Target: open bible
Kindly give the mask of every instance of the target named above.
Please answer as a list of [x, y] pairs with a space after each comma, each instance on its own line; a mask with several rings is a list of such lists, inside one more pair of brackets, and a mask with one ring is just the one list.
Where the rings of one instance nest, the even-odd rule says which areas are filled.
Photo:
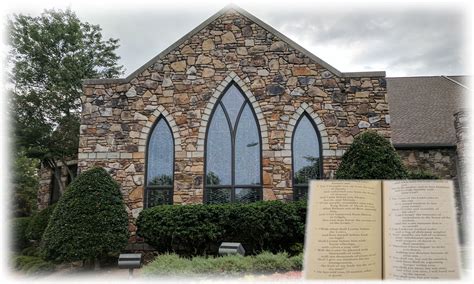
[[446, 180], [391, 180], [387, 181], [367, 180], [319, 180], [310, 182], [304, 261], [304, 274], [307, 279], [459, 279], [459, 262], [458, 239], [453, 186], [452, 181]]

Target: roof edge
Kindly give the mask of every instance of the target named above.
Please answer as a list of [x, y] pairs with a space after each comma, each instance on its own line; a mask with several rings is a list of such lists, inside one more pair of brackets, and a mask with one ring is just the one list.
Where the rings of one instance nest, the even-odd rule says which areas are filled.
[[386, 77], [386, 71], [363, 71], [359, 72], [342, 72], [342, 77], [349, 77], [347, 78], [356, 77]]
[[82, 80], [83, 85], [106, 84], [119, 84], [128, 83], [139, 74], [145, 70], [158, 60], [180, 45], [185, 41], [201, 30], [213, 21], [228, 11], [234, 10], [262, 27], [268, 31], [276, 35], [298, 51], [304, 54], [331, 72], [340, 77], [386, 77], [386, 71], [351, 72], [342, 72], [304, 48], [289, 38], [272, 27], [251, 14], [245, 10], [232, 3], [226, 6], [200, 24], [157, 55], [148, 61], [136, 70], [124, 78], [87, 79]]
[[443, 75], [441, 75], [441, 77], [451, 82], [468, 90], [470, 90], [470, 88], [458, 81], [453, 79], [453, 78]]

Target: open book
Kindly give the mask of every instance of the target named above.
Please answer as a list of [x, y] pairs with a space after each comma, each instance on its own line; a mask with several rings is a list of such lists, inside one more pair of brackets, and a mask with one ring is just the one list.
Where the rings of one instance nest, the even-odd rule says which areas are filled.
[[459, 261], [458, 242], [453, 185], [450, 180], [394, 180], [388, 181], [366, 180], [319, 180], [311, 182], [309, 192], [308, 215], [306, 231], [304, 271], [305, 279], [452, 279], [459, 278]]

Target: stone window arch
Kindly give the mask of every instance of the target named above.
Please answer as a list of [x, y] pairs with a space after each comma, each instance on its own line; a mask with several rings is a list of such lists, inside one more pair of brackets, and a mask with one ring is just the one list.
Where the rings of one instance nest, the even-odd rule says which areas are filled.
[[249, 202], [262, 200], [262, 138], [261, 131], [257, 116], [250, 101], [238, 84], [232, 81], [226, 86], [221, 95], [217, 100], [211, 113], [205, 136], [205, 148], [204, 201], [208, 203]]
[[146, 207], [151, 207], [162, 204], [173, 204], [173, 198], [174, 168], [175, 142], [173, 132], [168, 122], [164, 116], [160, 115], [151, 127], [147, 141], [146, 152], [145, 185], [145, 194], [144, 199]]
[[306, 198], [308, 191], [308, 183], [310, 179], [321, 179], [323, 176], [323, 147], [321, 135], [316, 124], [308, 112], [304, 111], [296, 122], [292, 137], [292, 173], [293, 195], [295, 200], [303, 199]]

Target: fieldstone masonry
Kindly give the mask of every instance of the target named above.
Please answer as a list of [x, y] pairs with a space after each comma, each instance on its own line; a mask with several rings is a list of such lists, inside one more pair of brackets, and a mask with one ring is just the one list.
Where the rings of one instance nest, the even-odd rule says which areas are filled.
[[457, 160], [456, 149], [452, 148], [441, 148], [427, 149], [423, 150], [418, 148], [414, 149], [396, 149], [406, 167], [410, 170], [416, 171], [417, 170], [422, 170], [434, 174], [440, 178], [445, 179], [457, 179]]
[[261, 129], [264, 200], [291, 200], [293, 196], [291, 175], [292, 165], [292, 149], [291, 140], [295, 123], [304, 112], [308, 113], [314, 121], [321, 136], [324, 177], [331, 178], [340, 161], [341, 156], [360, 132], [371, 129], [390, 139], [390, 121], [384, 72], [352, 73], [341, 73], [247, 13], [234, 9], [228, 9], [218, 13], [129, 77], [124, 79], [85, 81], [80, 132], [79, 171], [96, 166], [104, 166], [121, 185], [121, 189], [131, 220], [129, 228], [133, 235], [135, 229], [134, 220], [143, 208], [144, 178], [146, 163], [146, 145], [150, 129], [160, 115], [166, 119], [172, 130], [175, 142], [174, 204], [203, 203], [204, 148], [206, 131], [212, 110], [225, 87], [232, 82], [238, 84], [248, 98], [254, 109]]
[[[54, 183], [52, 179], [56, 178], [54, 177], [54, 170], [44, 164], [42, 164], [38, 172], [39, 180], [40, 185], [38, 189], [37, 198], [38, 210], [42, 210], [46, 208], [50, 205], [51, 201], [52, 188]], [[59, 176], [59, 180], [58, 184], [59, 188], [59, 193], [62, 195], [68, 184], [72, 180], [69, 176], [67, 166], [73, 166], [77, 164], [77, 160], [70, 160], [66, 162], [66, 166], [62, 162], [58, 162], [56, 166], [57, 166]], [[74, 169], [70, 167], [69, 171], [74, 171]], [[72, 172], [73, 176], [77, 174], [76, 172]]]

